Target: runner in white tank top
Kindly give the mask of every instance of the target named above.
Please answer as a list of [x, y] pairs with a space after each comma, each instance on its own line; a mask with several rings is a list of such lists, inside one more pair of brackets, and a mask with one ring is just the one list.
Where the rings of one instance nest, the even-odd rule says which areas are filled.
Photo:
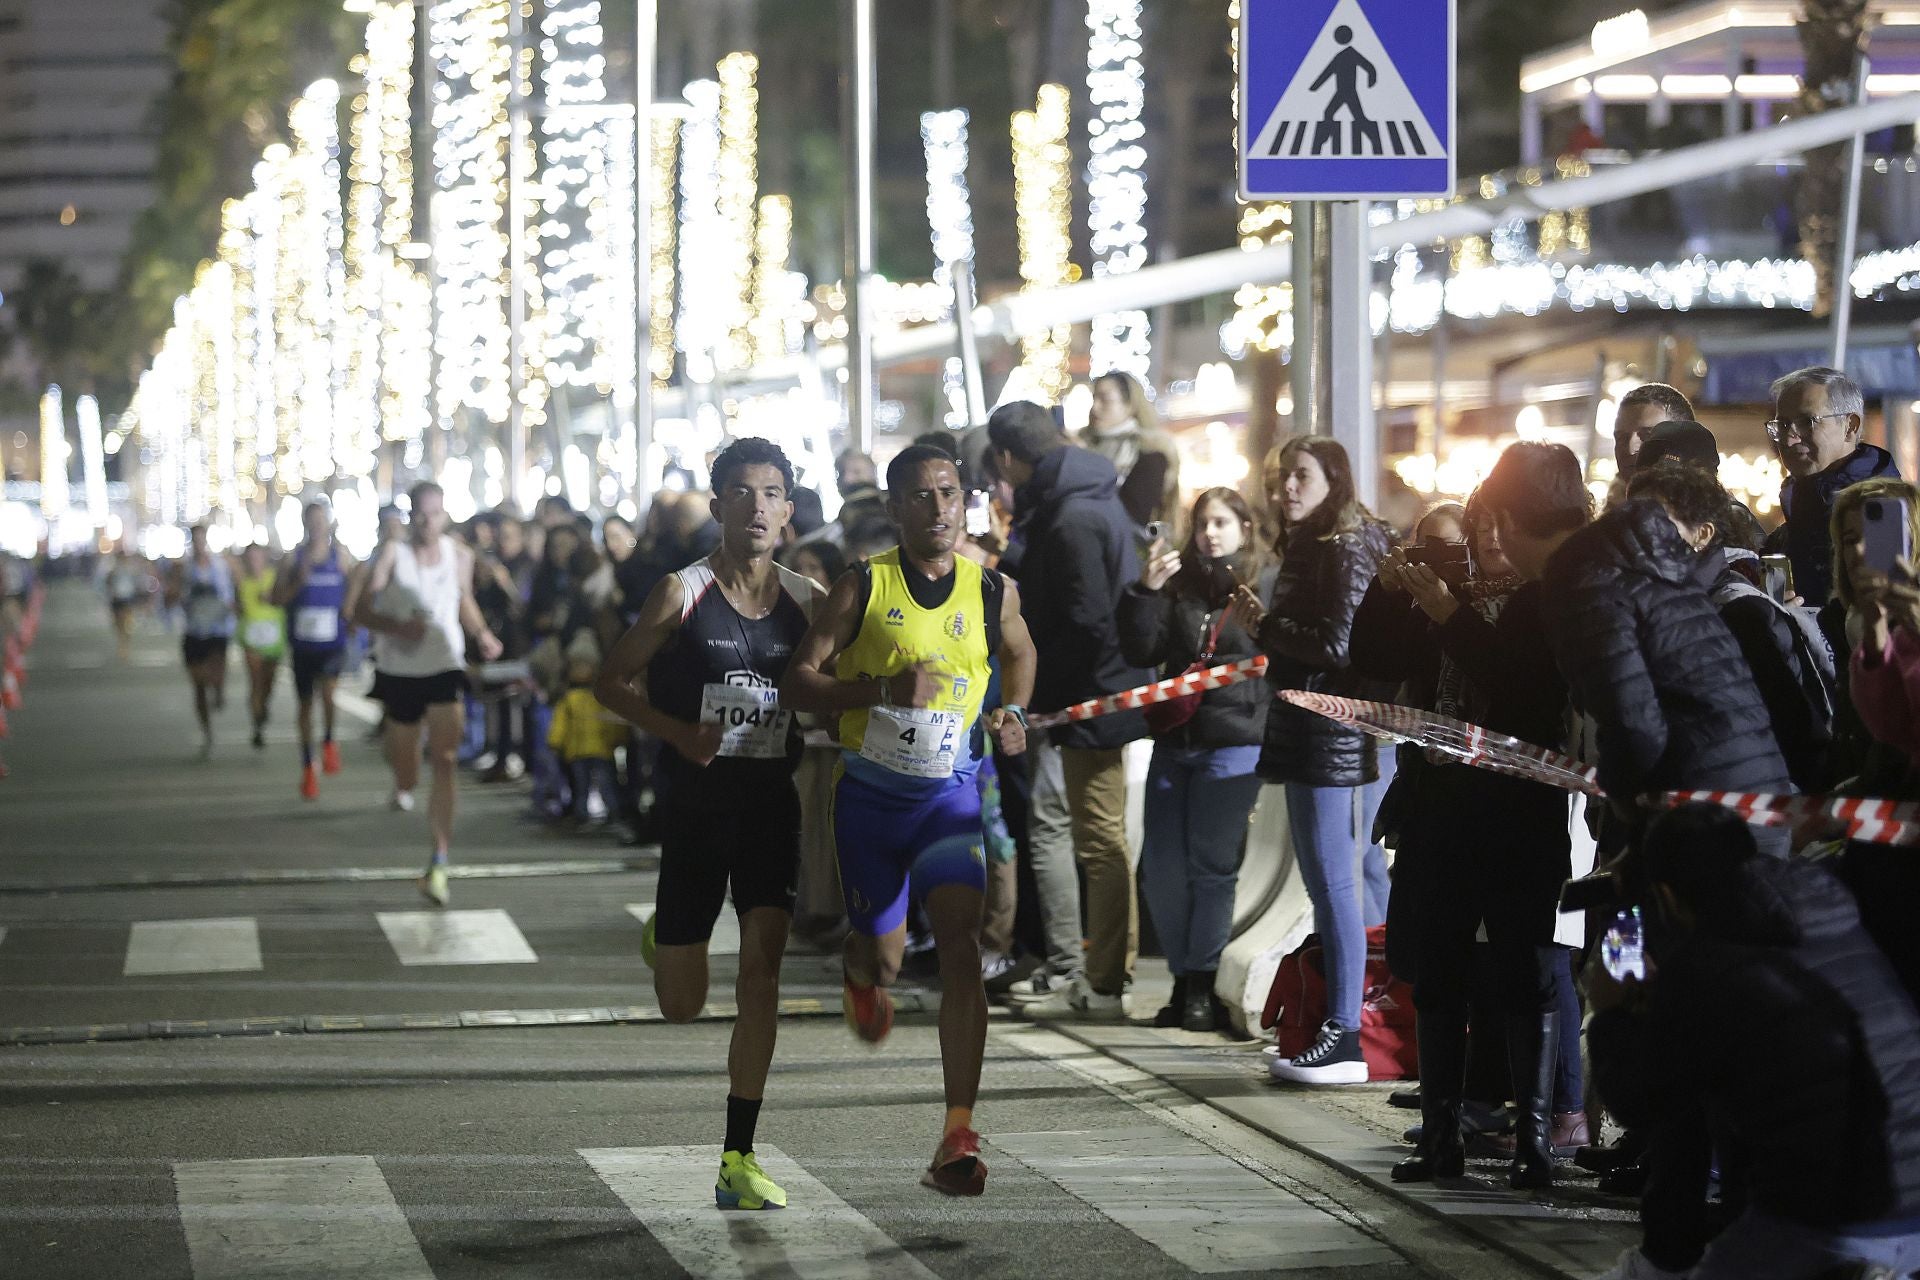
[[387, 756], [395, 778], [392, 808], [411, 811], [419, 772], [423, 719], [433, 774], [429, 808], [434, 853], [418, 884], [423, 894], [440, 907], [448, 903], [447, 866], [455, 804], [455, 754], [464, 729], [465, 634], [474, 635], [483, 660], [498, 658], [502, 645], [487, 627], [472, 595], [472, 553], [446, 535], [447, 520], [441, 486], [430, 482], [414, 486], [408, 536], [382, 547], [355, 608], [356, 620], [376, 633], [379, 641], [374, 692], [386, 705]]

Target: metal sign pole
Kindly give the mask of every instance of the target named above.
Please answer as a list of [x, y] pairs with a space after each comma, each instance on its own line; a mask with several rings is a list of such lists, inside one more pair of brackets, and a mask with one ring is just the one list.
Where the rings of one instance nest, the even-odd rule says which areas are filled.
[[1329, 288], [1329, 318], [1325, 364], [1330, 404], [1330, 420], [1327, 431], [1348, 452], [1357, 498], [1370, 507], [1377, 501], [1380, 455], [1374, 408], [1373, 339], [1371, 324], [1372, 263], [1369, 240], [1367, 200], [1330, 202]]

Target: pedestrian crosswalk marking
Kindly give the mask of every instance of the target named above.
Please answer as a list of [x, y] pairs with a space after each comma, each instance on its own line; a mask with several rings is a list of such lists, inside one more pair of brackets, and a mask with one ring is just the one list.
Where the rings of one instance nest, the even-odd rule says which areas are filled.
[[195, 1280], [267, 1280], [321, 1275], [362, 1280], [435, 1280], [433, 1272], [374, 1158], [365, 1156], [320, 1157], [190, 1162], [174, 1165], [176, 1195]]
[[[708, 948], [708, 955], [739, 955], [741, 948], [741, 939], [738, 917], [728, 904], [724, 906], [715, 924]], [[626, 903], [626, 910], [637, 920], [643, 924], [657, 910], [655, 904], [650, 902]]]
[[535, 963], [538, 957], [505, 909], [480, 910], [436, 910], [377, 913], [377, 919], [401, 964], [408, 966]]
[[1247, 148], [1250, 157], [1445, 157], [1446, 150], [1357, 0], [1339, 0], [1266, 122]]
[[713, 1143], [697, 1146], [584, 1149], [578, 1153], [684, 1269], [703, 1280], [770, 1280], [774, 1277], [830, 1277], [932, 1280], [934, 1274], [867, 1218], [776, 1148], [758, 1144], [755, 1153], [769, 1176], [789, 1193], [789, 1207], [762, 1215], [716, 1209], [713, 1196], [719, 1154]]
[[994, 1134], [989, 1141], [1189, 1270], [1199, 1273], [1261, 1272], [1386, 1265], [1398, 1260], [1391, 1249], [1288, 1192], [1242, 1164], [1196, 1140], [1160, 1125], [1115, 1130]]
[[257, 923], [252, 917], [221, 918], [139, 922], [132, 924], [122, 976], [137, 976], [258, 971], [263, 969]]

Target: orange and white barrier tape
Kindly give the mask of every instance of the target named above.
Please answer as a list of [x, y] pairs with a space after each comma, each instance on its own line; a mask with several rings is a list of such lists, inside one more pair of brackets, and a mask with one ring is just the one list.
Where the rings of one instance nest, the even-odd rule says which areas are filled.
[[1264, 676], [1269, 661], [1263, 654], [1243, 660], [1185, 674], [1144, 686], [1075, 704], [1058, 712], [1029, 716], [1029, 727], [1047, 728], [1156, 704], [1235, 685]]

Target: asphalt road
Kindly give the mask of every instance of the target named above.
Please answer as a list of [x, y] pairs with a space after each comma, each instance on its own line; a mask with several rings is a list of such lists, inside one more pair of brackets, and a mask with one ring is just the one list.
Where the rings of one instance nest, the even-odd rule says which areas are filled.
[[[299, 801], [285, 673], [266, 752], [246, 746], [238, 664], [213, 761], [197, 764], [188, 690], [170, 638], [151, 628], [128, 664], [114, 662], [102, 607], [75, 587], [55, 595], [4, 754], [12, 770], [0, 798], [0, 1277], [636, 1277], [1174, 1277], [1204, 1275], [1521, 1277], [1558, 1274], [1313, 1155], [1255, 1114], [1238, 1115], [1141, 1049], [1137, 1032], [1124, 1052], [996, 1016], [978, 1118], [992, 1175], [984, 1198], [952, 1201], [917, 1185], [942, 1117], [937, 1032], [931, 1015], [907, 1016], [877, 1053], [851, 1039], [837, 1016], [837, 967], [828, 956], [794, 954], [782, 978], [795, 1015], [785, 1019], [757, 1145], [793, 1199], [784, 1213], [720, 1213], [710, 1195], [724, 1117], [729, 958], [715, 956], [714, 1018], [681, 1027], [656, 1021], [638, 939], [654, 882], [650, 859], [601, 833], [563, 834], [523, 820], [524, 790], [465, 785], [455, 856], [462, 867], [513, 873], [456, 879], [452, 912], [432, 911], [406, 881], [425, 847], [425, 815], [388, 812], [384, 775], [357, 719], [346, 721], [347, 768], [313, 805]], [[1614, 1238], [1575, 1222], [1551, 1225], [1588, 1256]], [[21, 1028], [88, 1028], [97, 1043], [49, 1043]], [[408, 1021], [436, 1030], [327, 1031]], [[603, 1025], [475, 1026], [542, 1018]]]

